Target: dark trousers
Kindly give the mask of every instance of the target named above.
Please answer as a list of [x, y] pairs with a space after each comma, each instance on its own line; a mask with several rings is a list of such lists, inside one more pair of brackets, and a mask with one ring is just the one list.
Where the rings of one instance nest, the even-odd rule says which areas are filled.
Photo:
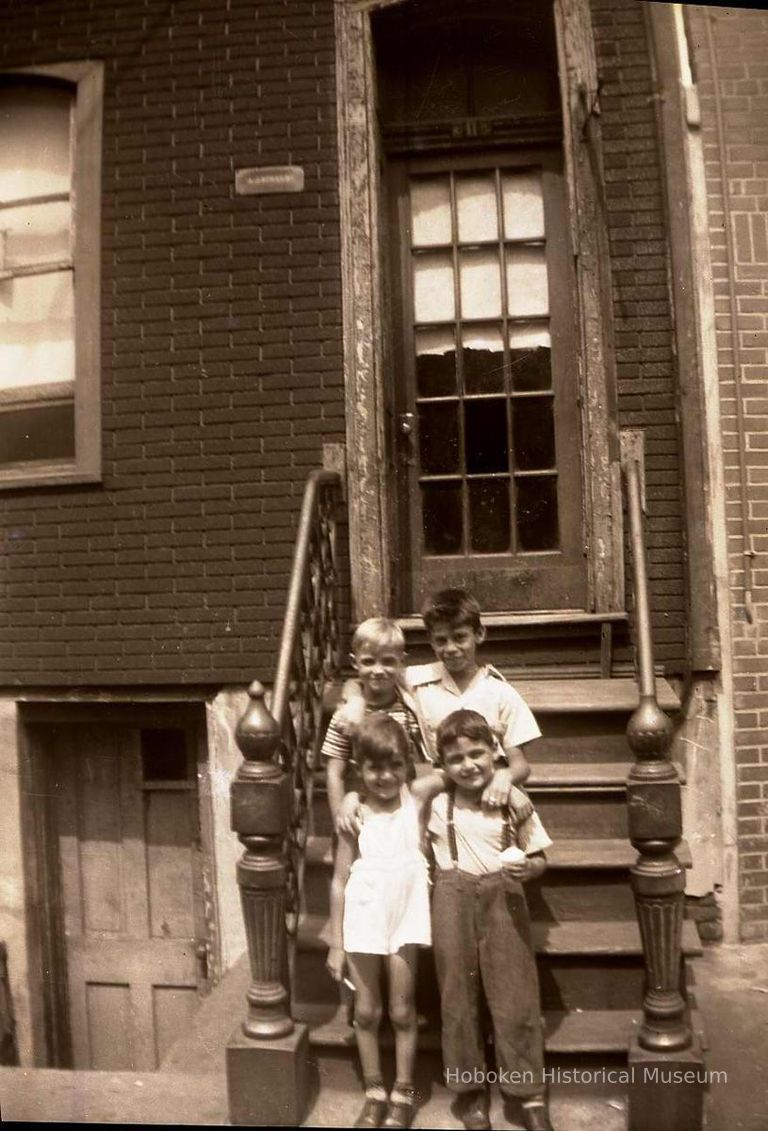
[[532, 946], [527, 905], [520, 883], [500, 872], [476, 877], [456, 869], [436, 872], [432, 906], [434, 955], [441, 999], [443, 1059], [447, 1086], [456, 1093], [481, 1089], [486, 1071], [485, 1004], [492, 1024], [495, 1052], [491, 1071], [497, 1071], [500, 1088], [506, 1094], [523, 1098], [542, 1093], [543, 1047], [538, 978]]

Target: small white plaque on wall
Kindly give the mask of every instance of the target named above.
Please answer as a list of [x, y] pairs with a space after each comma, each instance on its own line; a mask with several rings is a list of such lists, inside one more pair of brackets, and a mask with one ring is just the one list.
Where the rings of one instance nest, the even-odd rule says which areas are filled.
[[304, 188], [304, 168], [297, 166], [268, 166], [245, 168], [235, 170], [235, 190], [237, 195], [251, 195], [290, 192], [301, 192]]

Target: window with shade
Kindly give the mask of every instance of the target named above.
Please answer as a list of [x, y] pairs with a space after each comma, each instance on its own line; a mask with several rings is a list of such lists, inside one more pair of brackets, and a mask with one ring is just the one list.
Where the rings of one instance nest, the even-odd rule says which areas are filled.
[[409, 180], [410, 243], [409, 264], [413, 335], [413, 356], [423, 548], [425, 555], [484, 555], [556, 551], [560, 548], [549, 266], [546, 214], [547, 176], [542, 166], [532, 165], [455, 170], [412, 176]]
[[98, 268], [101, 69], [90, 65], [63, 65], [35, 73], [0, 74], [0, 486], [33, 484], [48, 479], [77, 481], [97, 475], [99, 468], [99, 301]]

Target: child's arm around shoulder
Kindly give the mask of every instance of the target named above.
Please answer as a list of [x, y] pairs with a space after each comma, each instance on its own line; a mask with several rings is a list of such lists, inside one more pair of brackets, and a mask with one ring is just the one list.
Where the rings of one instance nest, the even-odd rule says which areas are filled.
[[409, 786], [411, 794], [420, 810], [431, 804], [432, 800], [446, 789], [448, 779], [445, 771], [439, 768], [433, 767], [429, 772], [422, 774], [414, 779]]

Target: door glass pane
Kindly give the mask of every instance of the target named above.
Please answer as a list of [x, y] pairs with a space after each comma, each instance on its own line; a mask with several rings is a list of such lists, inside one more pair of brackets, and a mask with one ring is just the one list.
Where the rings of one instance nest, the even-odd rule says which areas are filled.
[[557, 480], [555, 476], [541, 477], [535, 476], [516, 480], [517, 496], [517, 531], [519, 548], [523, 551], [541, 551], [558, 549], [559, 544], [557, 502]]
[[551, 345], [549, 329], [544, 325], [537, 326], [533, 325], [515, 324], [510, 328], [510, 367], [513, 389], [520, 392], [539, 391], [551, 389]]
[[545, 233], [541, 173], [538, 169], [506, 173], [502, 177], [502, 190], [504, 221], [504, 235], [506, 239], [542, 239]]
[[422, 330], [416, 332], [416, 368], [417, 392], [420, 397], [434, 397], [456, 394], [456, 361], [455, 338], [453, 329], [446, 328], [438, 330]]
[[70, 237], [71, 211], [69, 200], [44, 204], [35, 204], [18, 207], [0, 209], [0, 240], [5, 231], [5, 253], [4, 264], [5, 268], [65, 260], [70, 257]]
[[542, 316], [548, 314], [549, 308], [548, 285], [545, 251], [544, 247], [512, 247], [506, 249], [506, 276], [508, 313], [510, 317]]
[[454, 280], [453, 263], [451, 253], [418, 255], [414, 257], [414, 302], [416, 322], [452, 321], [455, 317]]
[[459, 268], [460, 272], [461, 316], [466, 319], [477, 318], [498, 318], [501, 314], [501, 293], [499, 259], [497, 251], [491, 249], [479, 251], [461, 251]]
[[74, 381], [74, 309], [73, 276], [71, 271], [60, 271], [47, 274], [0, 280], [0, 390], [46, 384]]
[[464, 176], [456, 178], [456, 199], [458, 223], [458, 239], [460, 243], [472, 243], [498, 240], [498, 222], [495, 175], [486, 175]]
[[424, 474], [448, 474], [460, 472], [459, 454], [458, 402], [452, 403], [428, 403], [419, 405], [419, 438], [421, 469]]
[[513, 403], [513, 438], [516, 469], [523, 471], [553, 468], [555, 464], [555, 446], [552, 397], [516, 398]]
[[454, 555], [460, 553], [462, 548], [462, 521], [461, 484], [457, 482], [436, 482], [422, 485], [422, 507], [425, 553], [436, 555]]
[[470, 394], [500, 392], [504, 390], [504, 357], [502, 335], [499, 325], [465, 327], [462, 333], [462, 357], [464, 384], [464, 392]]
[[508, 552], [510, 548], [510, 503], [509, 494], [510, 486], [508, 478], [484, 480], [471, 480], [469, 485], [470, 532], [471, 550], [476, 553], [499, 553]]
[[467, 473], [477, 474], [509, 471], [507, 419], [507, 402], [505, 398], [491, 398], [465, 401], [465, 440]]
[[419, 247], [451, 244], [452, 233], [449, 179], [446, 177], [435, 178], [415, 179], [411, 184], [412, 246]]

